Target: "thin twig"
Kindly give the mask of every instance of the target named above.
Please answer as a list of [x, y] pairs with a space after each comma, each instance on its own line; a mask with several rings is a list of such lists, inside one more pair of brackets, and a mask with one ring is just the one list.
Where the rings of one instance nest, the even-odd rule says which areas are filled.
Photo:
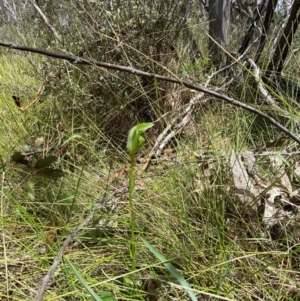
[[152, 158], [154, 154], [157, 156], [159, 156], [167, 144], [177, 133], [181, 131], [186, 124], [190, 121], [190, 117], [195, 105], [200, 103], [200, 100], [204, 97], [204, 93], [199, 92], [196, 96], [192, 98], [183, 111], [178, 113], [171, 121], [163, 131], [158, 137], [152, 149], [148, 155], [148, 157], [142, 169], [145, 170], [148, 168]]
[[193, 84], [185, 80], [178, 79], [171, 77], [161, 75], [147, 72], [137, 69], [131, 67], [118, 65], [87, 59], [82, 58], [72, 55], [70, 55], [54, 52], [16, 44], [4, 42], [0, 41], [0, 46], [7, 47], [13, 49], [41, 54], [47, 56], [65, 60], [78, 64], [88, 65], [102, 67], [108, 69], [116, 70], [121, 71], [135, 75], [144, 77], [153, 78], [163, 81], [174, 83], [181, 84], [188, 88], [208, 94], [233, 105], [242, 108], [246, 110], [262, 117], [269, 121], [272, 124], [283, 132], [288, 136], [299, 144], [300, 144], [300, 138], [294, 134], [267, 114], [251, 106], [244, 103], [238, 101], [232, 98], [212, 90], [199, 85]]
[[62, 41], [60, 36], [55, 29], [50, 23], [48, 19], [45, 14], [44, 14], [40, 8], [36, 3], [35, 0], [30, 0], [30, 1], [34, 8], [38, 13], [41, 17], [48, 28], [53, 34], [56, 39], [60, 42]]
[[51, 78], [53, 78], [57, 77], [58, 73], [59, 72], [53, 71], [51, 71], [47, 78], [43, 81], [43, 82], [37, 93], [37, 97], [26, 106], [25, 107], [21, 106], [20, 109], [21, 111], [25, 111], [27, 110], [33, 105], [39, 102], [41, 99], [44, 93], [45, 88], [48, 83], [49, 83]]
[[61, 261], [63, 255], [66, 249], [70, 243], [82, 228], [86, 226], [94, 216], [95, 212], [105, 206], [105, 204], [109, 201], [110, 197], [104, 197], [100, 202], [91, 209], [89, 214], [88, 215], [84, 220], [76, 229], [71, 232], [69, 236], [65, 239], [56, 257], [55, 258], [51, 267], [43, 279], [42, 284], [39, 289], [34, 301], [40, 301], [42, 300], [46, 290], [48, 284], [54, 272]]

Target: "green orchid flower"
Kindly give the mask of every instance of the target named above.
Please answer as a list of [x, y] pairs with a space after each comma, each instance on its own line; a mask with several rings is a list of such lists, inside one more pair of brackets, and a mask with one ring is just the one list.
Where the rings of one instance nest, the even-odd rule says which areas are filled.
[[152, 123], [142, 123], [133, 127], [130, 131], [128, 135], [127, 145], [127, 149], [130, 155], [133, 156], [137, 153], [144, 143], [145, 142], [145, 138], [143, 136], [144, 132], [150, 128], [155, 124]]

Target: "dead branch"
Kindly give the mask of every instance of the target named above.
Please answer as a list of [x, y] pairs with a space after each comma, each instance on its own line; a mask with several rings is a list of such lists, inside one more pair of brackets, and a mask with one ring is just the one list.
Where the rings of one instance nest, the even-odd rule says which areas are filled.
[[196, 105], [201, 103], [206, 102], [206, 98], [203, 102], [204, 93], [199, 93], [194, 97], [192, 98], [184, 110], [176, 115], [158, 137], [143, 167], [143, 170], [146, 170], [149, 166], [151, 159], [154, 155], [159, 156], [167, 144], [173, 137], [183, 129], [185, 125], [189, 123], [193, 110]]
[[[196, 105], [201, 103], [202, 104], [208, 100], [204, 99], [204, 93], [200, 92], [199, 94], [192, 98], [184, 110], [175, 116], [164, 130], [158, 137], [143, 167], [144, 171], [148, 168], [152, 158], [154, 154], [157, 156], [159, 156], [164, 148], [167, 144], [177, 133], [181, 131], [186, 124], [190, 121], [191, 115]], [[233, 62], [229, 65], [211, 74], [208, 78], [205, 84], [205, 89], [209, 84], [213, 77], [240, 62], [240, 60], [247, 54], [247, 50], [246, 52]], [[254, 73], [258, 78], [259, 74], [259, 70], [257, 66], [258, 72]]]
[[263, 85], [260, 76], [260, 70], [259, 68], [251, 58], [248, 58], [247, 61], [249, 62], [253, 69], [255, 77], [255, 79], [258, 85], [259, 90], [262, 95], [268, 104], [274, 107], [278, 107], [275, 101], [267, 90]]
[[55, 29], [50, 23], [48, 19], [45, 14], [44, 14], [40, 8], [36, 3], [35, 0], [30, 0], [30, 1], [34, 8], [38, 13], [39, 14], [46, 25], [53, 34], [56, 39], [60, 42], [61, 42], [61, 38]]
[[44, 93], [45, 88], [47, 84], [48, 84], [51, 79], [57, 77], [58, 73], [56, 71], [52, 71], [45, 80], [44, 80], [37, 93], [37, 97], [26, 106], [25, 107], [21, 106], [20, 105], [20, 110], [22, 111], [26, 111], [28, 109], [33, 105], [39, 102], [41, 99]]
[[288, 136], [299, 144], [300, 144], [300, 139], [294, 134], [267, 114], [249, 105], [245, 104], [225, 95], [199, 85], [193, 84], [185, 80], [178, 79], [176, 78], [147, 72], [137, 69], [131, 67], [118, 65], [87, 59], [81, 58], [76, 56], [39, 49], [27, 46], [19, 45], [14, 44], [0, 41], [0, 46], [7, 47], [13, 49], [41, 54], [47, 56], [65, 60], [69, 61], [75, 64], [82, 64], [87, 65], [96, 66], [108, 69], [116, 70], [132, 74], [138, 76], [152, 78], [163, 81], [174, 83], [181, 84], [188, 88], [201, 92], [208, 94], [235, 106], [242, 108], [246, 110], [262, 117], [269, 121], [272, 124], [283, 132]]
[[[272, 21], [275, 10], [274, 8], [278, 5], [277, 4], [278, 0], [269, 0], [266, 9], [266, 11], [263, 24], [260, 38], [260, 42], [257, 50], [256, 53], [254, 61], [257, 63], [261, 55], [265, 45], [269, 31], [270, 26]], [[264, 9], [264, 5], [263, 4], [262, 9]]]
[[40, 301], [42, 300], [46, 290], [48, 284], [54, 272], [61, 261], [63, 255], [66, 249], [70, 243], [82, 228], [86, 226], [90, 221], [93, 217], [96, 211], [104, 207], [107, 202], [108, 202], [110, 198], [105, 196], [102, 200], [93, 207], [88, 215], [80, 225], [74, 230], [71, 233], [64, 241], [56, 257], [55, 258], [51, 267], [43, 279], [42, 284], [39, 289], [34, 301]]

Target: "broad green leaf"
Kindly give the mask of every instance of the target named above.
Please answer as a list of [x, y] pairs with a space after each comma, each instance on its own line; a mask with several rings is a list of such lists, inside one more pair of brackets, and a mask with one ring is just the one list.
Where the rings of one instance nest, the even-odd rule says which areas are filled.
[[131, 277], [127, 276], [125, 276], [124, 278], [123, 276], [123, 281], [126, 286], [130, 287], [134, 287], [135, 285], [134, 281]]
[[146, 239], [142, 238], [143, 241], [147, 248], [153, 253], [156, 258], [162, 262], [167, 269], [172, 275], [186, 290], [190, 297], [192, 301], [196, 301], [198, 300], [196, 296], [192, 290], [191, 289], [188, 283], [185, 279], [180, 273], [170, 262], [166, 262], [167, 260], [156, 248], [149, 243]]
[[38, 175], [47, 177], [52, 178], [58, 178], [64, 176], [64, 172], [60, 169], [48, 168], [44, 168], [36, 171], [35, 174]]
[[16, 163], [23, 164], [27, 165], [28, 163], [28, 161], [26, 160], [24, 155], [20, 152], [14, 152], [12, 156], [11, 155], [11, 160]]
[[36, 162], [35, 167], [38, 168], [44, 168], [48, 167], [58, 159], [58, 157], [56, 156], [48, 156], [41, 159], [40, 159]]

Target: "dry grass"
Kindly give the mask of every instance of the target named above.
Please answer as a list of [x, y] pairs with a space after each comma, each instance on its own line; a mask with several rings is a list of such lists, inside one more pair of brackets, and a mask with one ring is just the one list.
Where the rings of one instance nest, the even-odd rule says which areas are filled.
[[[243, 205], [239, 203], [232, 190], [232, 181], [228, 166], [228, 155], [232, 149], [238, 150], [259, 144], [253, 116], [225, 105], [213, 105], [196, 113], [194, 120], [180, 137], [169, 148], [173, 152], [167, 152], [145, 172], [137, 165], [136, 185], [141, 189], [135, 193], [137, 253], [137, 270], [132, 272], [129, 251], [130, 231], [128, 197], [125, 192], [111, 198], [110, 205], [95, 215], [92, 221], [75, 239], [64, 253], [96, 293], [109, 292], [119, 300], [188, 300], [186, 293], [142, 244], [141, 237], [145, 238], [170, 260], [184, 276], [201, 300], [298, 300], [300, 296], [298, 283], [299, 277], [298, 245], [291, 246], [291, 237], [287, 236], [279, 241], [267, 239], [261, 235], [264, 230], [259, 214], [252, 216], [245, 214]], [[67, 115], [63, 114], [61, 98], [51, 95], [41, 103], [22, 114], [9, 98], [18, 87], [27, 87], [33, 95], [40, 83], [23, 72], [32, 70], [22, 57], [1, 56], [0, 60], [1, 80], [3, 84], [0, 105], [2, 126], [0, 147], [1, 157], [4, 162], [1, 180], [1, 242], [0, 300], [32, 300], [66, 236], [84, 219], [97, 200], [105, 194], [109, 196], [117, 189], [128, 185], [128, 159], [124, 148], [113, 145], [91, 113], [83, 109], [74, 110]], [[38, 137], [44, 137], [45, 154], [55, 154], [67, 144], [57, 165], [65, 171], [65, 176], [59, 179], [49, 179], [33, 176], [29, 170], [9, 161], [11, 154], [25, 145], [31, 145]], [[62, 261], [49, 285], [44, 300], [91, 300], [90, 296], [84, 289], [66, 263]], [[211, 161], [199, 160], [197, 153], [209, 153]], [[75, 95], [64, 95], [70, 102], [77, 100]], [[154, 290], [149, 283], [157, 283]]]

